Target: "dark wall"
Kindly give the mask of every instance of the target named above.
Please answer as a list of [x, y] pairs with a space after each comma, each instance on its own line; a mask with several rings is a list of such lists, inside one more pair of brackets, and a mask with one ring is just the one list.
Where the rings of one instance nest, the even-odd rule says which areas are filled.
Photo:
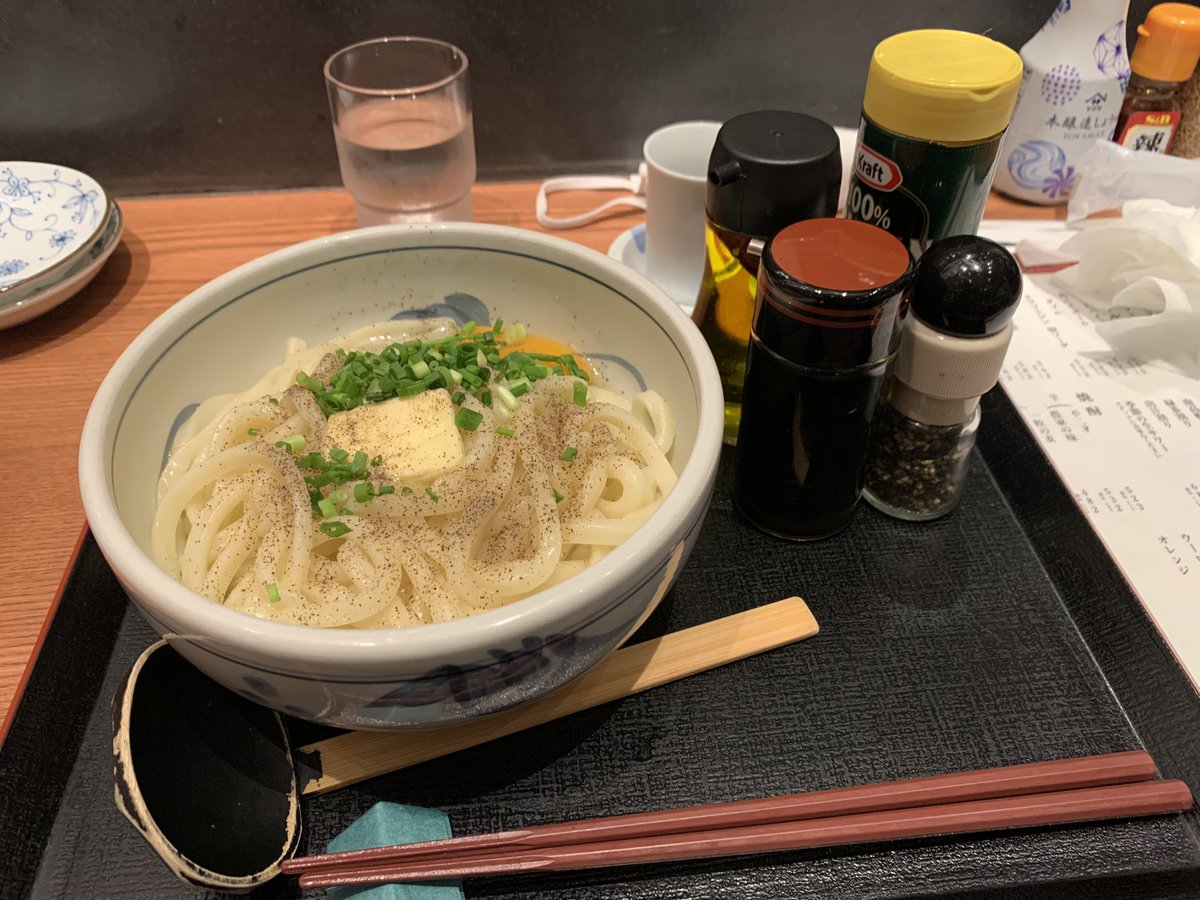
[[[0, 158], [52, 160], [86, 170], [117, 194], [336, 185], [338, 173], [321, 72], [325, 57], [347, 43], [388, 33], [437, 36], [462, 46], [470, 58], [480, 179], [535, 177], [552, 172], [622, 169], [639, 156], [642, 137], [661, 124], [685, 118], [723, 119], [754, 108], [781, 107], [811, 113], [835, 124], [856, 125], [870, 53], [877, 40], [900, 30], [937, 26], [984, 32], [1016, 49], [1038, 29], [1057, 0], [624, 0], [134, 0], [21, 2], [0, 0]], [[1153, 0], [1132, 0], [1130, 20], [1140, 22]]]

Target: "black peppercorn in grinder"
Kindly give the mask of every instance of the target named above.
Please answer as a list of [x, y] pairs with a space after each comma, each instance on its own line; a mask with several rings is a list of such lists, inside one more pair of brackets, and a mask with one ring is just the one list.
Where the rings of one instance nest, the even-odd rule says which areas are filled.
[[863, 497], [872, 505], [895, 518], [926, 521], [947, 514], [959, 500], [979, 422], [979, 398], [996, 384], [1012, 334], [1011, 321], [1022, 293], [1022, 278], [1016, 261], [1001, 245], [973, 235], [949, 237], [931, 245], [917, 264], [910, 311], [874, 430]]

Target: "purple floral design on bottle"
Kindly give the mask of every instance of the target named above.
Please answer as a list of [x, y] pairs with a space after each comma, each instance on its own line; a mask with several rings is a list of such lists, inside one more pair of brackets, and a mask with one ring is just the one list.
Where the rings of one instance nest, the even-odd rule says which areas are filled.
[[1051, 198], [1067, 197], [1074, 188], [1076, 180], [1076, 171], [1074, 166], [1067, 165], [1065, 169], [1059, 168], [1053, 169], [1043, 182], [1041, 191]]
[[1026, 141], [1013, 150], [1006, 163], [1010, 175], [1017, 184], [1024, 188], [1041, 192], [1052, 198], [1068, 196], [1076, 183], [1076, 169], [1069, 164], [1065, 151], [1054, 143], [1043, 140]]
[[1102, 74], [1118, 80], [1122, 91], [1127, 89], [1131, 73], [1129, 61], [1125, 46], [1125, 20], [1121, 19], [1107, 29], [1097, 38], [1094, 48], [1094, 58], [1098, 69]]

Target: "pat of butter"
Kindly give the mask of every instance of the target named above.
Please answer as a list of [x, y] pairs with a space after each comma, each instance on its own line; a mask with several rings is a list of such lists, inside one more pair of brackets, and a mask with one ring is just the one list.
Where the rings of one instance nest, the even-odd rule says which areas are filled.
[[331, 446], [338, 446], [352, 454], [362, 449], [372, 458], [378, 455], [383, 458], [382, 468], [393, 478], [428, 482], [458, 466], [464, 458], [463, 441], [454, 420], [456, 410], [446, 389], [434, 389], [411, 397], [390, 399], [382, 402], [365, 404], [348, 411], [334, 413], [327, 421], [327, 439]]

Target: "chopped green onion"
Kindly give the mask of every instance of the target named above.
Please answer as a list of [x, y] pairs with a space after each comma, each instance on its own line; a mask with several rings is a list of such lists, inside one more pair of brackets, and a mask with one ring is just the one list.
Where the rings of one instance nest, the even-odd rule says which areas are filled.
[[336, 515], [337, 509], [335, 503], [327, 498], [324, 498], [317, 503], [319, 513], [326, 518]]
[[529, 392], [530, 388], [530, 384], [526, 381], [522, 380], [514, 383], [509, 387], [509, 391], [513, 397], [519, 397]]
[[481, 368], [487, 367], [487, 359], [482, 349], [478, 349], [476, 355], [476, 365]]
[[350, 532], [352, 530], [346, 523], [337, 521], [331, 522], [323, 522], [317, 527], [322, 533], [331, 538], [336, 538], [341, 537]]
[[261, 432], [259, 428], [250, 428], [247, 432], [248, 436], [254, 437], [259, 436]]
[[390, 494], [395, 493], [395, 486], [391, 485], [381, 485], [377, 490], [377, 495], [382, 496]]
[[460, 330], [460, 334], [467, 336], [472, 336], [478, 324], [473, 320], [469, 320], [468, 322], [464, 323]]
[[337, 462], [342, 463], [346, 462], [349, 458], [349, 452], [336, 446], [329, 451], [329, 456]]
[[520, 343], [527, 337], [525, 326], [520, 322], [513, 324], [507, 335], [507, 337], [510, 343]]
[[370, 466], [375, 467], [382, 465], [383, 461], [382, 455], [377, 455], [370, 460]]
[[574, 383], [573, 392], [573, 400], [576, 405], [582, 407], [586, 405], [588, 392], [588, 387], [586, 383], [582, 381], [578, 381]]
[[459, 409], [455, 415], [455, 423], [458, 428], [468, 431], [475, 431], [479, 426], [483, 419], [482, 414], [473, 410], [464, 407]]
[[395, 393], [396, 397], [401, 398], [409, 397], [424, 393], [427, 388], [422, 382], [409, 382], [396, 388]]
[[344, 504], [349, 498], [350, 494], [347, 490], [339, 488], [332, 491], [327, 495], [327, 499], [334, 504]]
[[457, 385], [462, 383], [463, 379], [463, 374], [459, 371], [455, 369], [448, 369], [452, 383]]
[[365, 471], [368, 464], [368, 454], [364, 451], [361, 450], [357, 451], [351, 464], [353, 469], [359, 471]]
[[577, 449], [573, 447], [567, 447], [559, 457], [564, 461], [571, 461], [575, 459], [577, 455]]
[[279, 404], [279, 400], [273, 397], [269, 397], [271, 398], [268, 398], [268, 402], [272, 405], [278, 406]]
[[497, 319], [492, 328], [492, 335], [498, 335], [501, 333], [503, 326], [503, 319]]
[[306, 439], [301, 435], [293, 435], [276, 442], [274, 446], [283, 448], [294, 454], [302, 452], [306, 446]]
[[371, 484], [366, 482], [361, 482], [354, 485], [353, 494], [355, 501], [360, 503], [364, 503], [370, 500], [375, 493], [375, 490]]
[[492, 403], [492, 392], [486, 389], [481, 392], [479, 398], [482, 404], [486, 407], [491, 407]]
[[406, 486], [402, 488], [402, 494], [412, 494], [413, 492], [412, 488]]
[[272, 583], [266, 586], [266, 591], [269, 602], [273, 603], [277, 603], [281, 601], [281, 596], [278, 588], [277, 583]]
[[456, 391], [451, 398], [453, 405], [461, 405], [465, 398], [465, 392], [461, 391]]
[[564, 498], [562, 494], [561, 494], [555, 489], [552, 488], [556, 504], [561, 502]]
[[312, 469], [323, 470], [328, 467], [325, 459], [320, 453], [312, 452], [300, 457], [296, 461], [297, 467]]
[[498, 427], [495, 429], [495, 433], [510, 438], [514, 437], [515, 432], [511, 429], [506, 427]]
[[429, 497], [435, 503], [439, 501], [438, 495], [433, 492], [432, 488], [426, 486], [425, 492]]
[[510, 390], [503, 385], [495, 385], [495, 391], [497, 396], [504, 405], [510, 410], [515, 410], [520, 403]]
[[424, 360], [418, 360], [415, 362], [411, 363], [410, 367], [415, 378], [423, 379], [430, 374], [430, 367]]

